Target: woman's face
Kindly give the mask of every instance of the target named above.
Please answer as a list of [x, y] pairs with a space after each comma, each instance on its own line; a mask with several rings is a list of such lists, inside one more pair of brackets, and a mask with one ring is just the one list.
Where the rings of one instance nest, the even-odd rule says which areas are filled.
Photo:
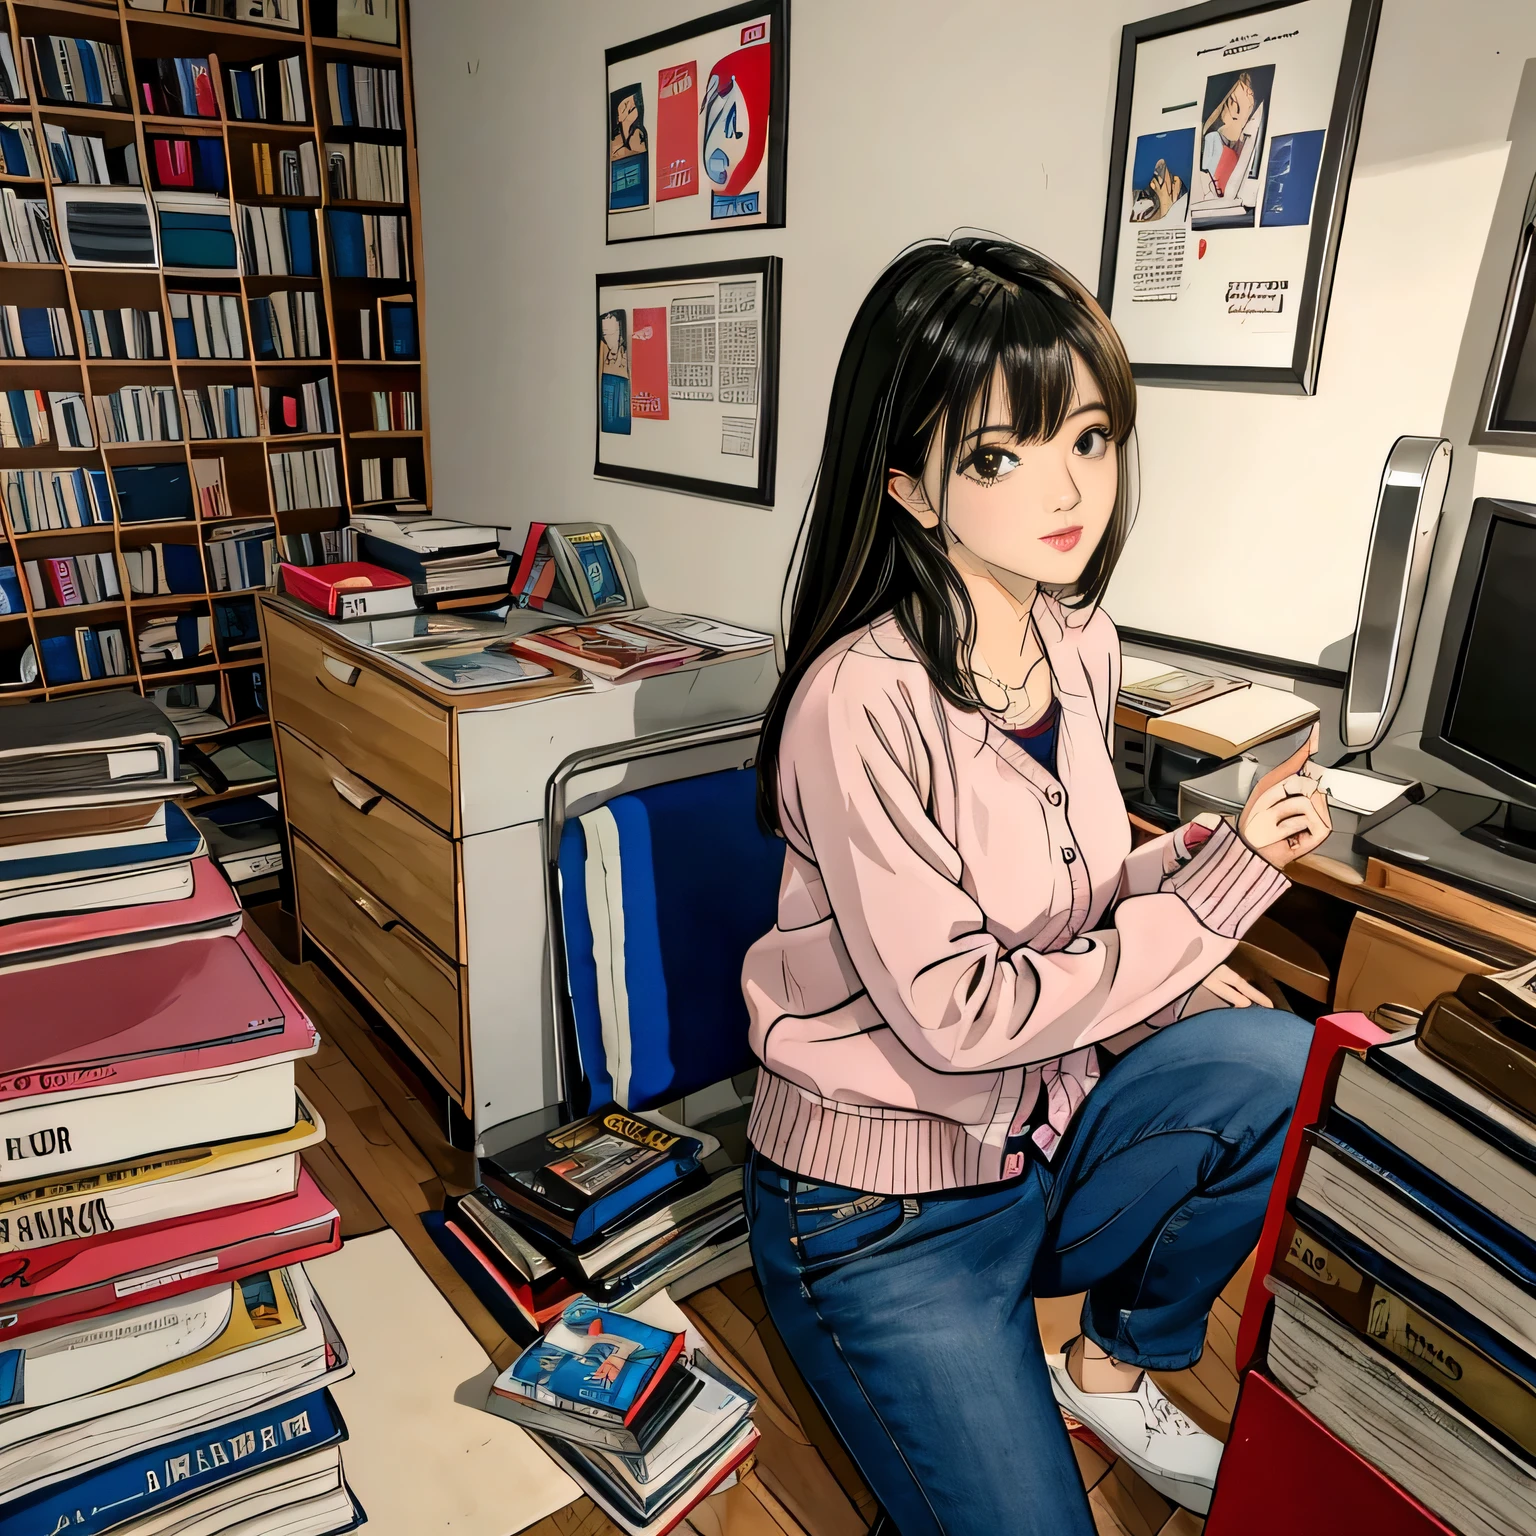
[[1109, 526], [1118, 491], [1118, 462], [1100, 389], [1081, 357], [1073, 353], [1074, 393], [1065, 422], [1049, 441], [1021, 443], [1013, 435], [1001, 369], [994, 381], [987, 419], [982, 421], [978, 402], [967, 422], [956, 462], [945, 471], [941, 428], [921, 482], [892, 471], [891, 493], [928, 527], [937, 525], [936, 508], [943, 504], [950, 546], [959, 545], [1001, 575], [1012, 575], [1049, 586], [1075, 585]]

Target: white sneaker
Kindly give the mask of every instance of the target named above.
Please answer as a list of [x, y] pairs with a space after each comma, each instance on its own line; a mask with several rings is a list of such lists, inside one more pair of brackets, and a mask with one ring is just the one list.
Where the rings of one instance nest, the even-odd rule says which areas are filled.
[[1066, 1412], [1094, 1432], [1115, 1455], [1124, 1458], [1144, 1479], [1166, 1497], [1202, 1516], [1208, 1512], [1223, 1446], [1180, 1411], [1144, 1371], [1135, 1391], [1123, 1393], [1086, 1393], [1075, 1385], [1065, 1365], [1071, 1342], [1062, 1354], [1046, 1356], [1056, 1400]]

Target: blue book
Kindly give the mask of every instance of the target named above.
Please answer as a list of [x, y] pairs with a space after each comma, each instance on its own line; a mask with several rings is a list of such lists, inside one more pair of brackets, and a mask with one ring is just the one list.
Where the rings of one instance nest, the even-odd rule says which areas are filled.
[[189, 520], [194, 516], [190, 472], [185, 462], [118, 466], [112, 471], [123, 524], [159, 521]]
[[41, 637], [39, 645], [43, 674], [49, 685], [83, 681], [73, 634]]
[[26, 612], [16, 565], [0, 566], [0, 614], [18, 614]]
[[0, 1511], [0, 1536], [46, 1536], [67, 1531], [70, 1536], [102, 1536], [123, 1524], [140, 1522], [163, 1508], [260, 1470], [346, 1440], [347, 1430], [329, 1393], [322, 1390], [142, 1451], [84, 1475], [6, 1503]]
[[93, 680], [104, 676], [105, 672], [99, 639], [95, 630], [85, 629], [80, 637], [85, 653], [87, 674]]
[[256, 298], [251, 301], [250, 310], [253, 349], [257, 357], [276, 356], [276, 347], [273, 337], [270, 299]]
[[206, 591], [205, 578], [200, 553], [197, 546], [168, 543], [161, 546], [163, 567], [169, 592], [173, 594], [185, 594], [200, 593]]
[[6, 390], [10, 416], [21, 447], [30, 447], [35, 446], [30, 418], [28, 412], [28, 391], [20, 389]]
[[161, 209], [159, 217], [163, 264], [168, 267], [182, 267], [219, 270], [235, 270], [238, 264], [236, 240], [228, 213], [207, 214]]
[[355, 126], [352, 87], [351, 68], [343, 63], [337, 69], [337, 87], [338, 103], [341, 114], [341, 125], [346, 126]]
[[215, 192], [222, 193], [228, 188], [224, 155], [221, 140], [211, 136], [201, 136], [191, 140], [197, 164], [194, 174], [195, 184]]
[[384, 326], [383, 348], [386, 358], [401, 359], [415, 359], [418, 355], [418, 345], [415, 306], [410, 303], [386, 303], [381, 306]]
[[81, 501], [82, 505], [95, 505], [96, 522], [110, 525], [114, 520], [114, 513], [107, 473], [105, 469], [89, 469], [79, 472], [84, 474], [87, 487], [90, 493], [89, 498], [82, 496]]
[[40, 307], [26, 307], [20, 309], [18, 314], [24, 354], [29, 357], [49, 358], [57, 356], [49, 309]]
[[106, 105], [109, 101], [92, 49], [84, 39], [75, 39], [75, 49], [79, 62], [88, 102], [98, 105]]
[[1536, 1241], [1502, 1221], [1361, 1124], [1333, 1107], [1329, 1109], [1321, 1130], [1308, 1132], [1308, 1136], [1352, 1164], [1365, 1178], [1409, 1205], [1417, 1215], [1435, 1225], [1536, 1298]]
[[172, 318], [172, 329], [177, 356], [181, 358], [196, 358], [198, 354], [195, 326], [191, 316]]
[[250, 70], [231, 71], [231, 80], [234, 86], [239, 109], [237, 115], [241, 120], [259, 120], [259, 106], [254, 75]]
[[0, 1408], [20, 1407], [24, 1400], [23, 1393], [25, 1350], [13, 1348], [0, 1353]]
[[358, 211], [327, 209], [327, 214], [334, 275], [348, 277], [366, 277], [366, 263], [362, 216]]
[[196, 856], [202, 848], [201, 834], [183, 811], [172, 802], [166, 802], [164, 836], [151, 841], [124, 846], [39, 855], [18, 859], [0, 859], [0, 884], [38, 881], [57, 876], [171, 862]]
[[542, 1339], [527, 1347], [497, 1383], [498, 1387], [537, 1402], [578, 1408], [587, 1416], [625, 1425], [631, 1422], [652, 1387], [680, 1354], [684, 1337], [609, 1310], [584, 1297], [572, 1302]]
[[290, 270], [293, 275], [317, 276], [315, 268], [312, 214], [306, 209], [288, 208], [283, 210], [290, 261]]
[[192, 67], [192, 59], [178, 58], [173, 61], [180, 98], [181, 114], [185, 116], [198, 116], [195, 84]]
[[192, 614], [177, 615], [175, 623], [177, 637], [186, 663], [191, 665], [201, 653], [200, 640], [198, 630], [198, 615]]
[[8, 124], [0, 123], [0, 157], [10, 169], [8, 174], [15, 175], [22, 174], [21, 168], [28, 165], [24, 142], [18, 130]]

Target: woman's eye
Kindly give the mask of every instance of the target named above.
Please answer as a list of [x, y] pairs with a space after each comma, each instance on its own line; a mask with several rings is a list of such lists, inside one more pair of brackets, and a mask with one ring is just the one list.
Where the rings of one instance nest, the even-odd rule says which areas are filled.
[[962, 467], [962, 473], [986, 486], [992, 484], [1018, 467], [1020, 460], [1015, 454], [1002, 447], [989, 446], [979, 448], [973, 453]]
[[1106, 453], [1109, 441], [1107, 430], [1099, 426], [1087, 430], [1081, 434], [1074, 444], [1074, 452], [1080, 456], [1090, 458], [1100, 458]]

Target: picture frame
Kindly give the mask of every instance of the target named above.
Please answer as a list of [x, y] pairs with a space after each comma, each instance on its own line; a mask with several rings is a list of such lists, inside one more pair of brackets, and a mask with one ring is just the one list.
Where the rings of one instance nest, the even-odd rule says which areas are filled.
[[1135, 377], [1143, 382], [1315, 394], [1330, 294], [1382, 0], [1212, 0], [1125, 26], [1122, 32], [1098, 297], [1126, 344]]
[[1470, 440], [1472, 444], [1536, 452], [1536, 181], [1528, 194], [1495, 343]]
[[776, 464], [782, 260], [775, 256], [598, 275], [595, 282], [596, 402], [594, 474], [598, 477], [655, 486], [716, 499], [767, 506], [773, 503]]
[[746, 228], [775, 228], [784, 226], [789, 74], [789, 0], [752, 0], [605, 51], [605, 240], [608, 244]]

